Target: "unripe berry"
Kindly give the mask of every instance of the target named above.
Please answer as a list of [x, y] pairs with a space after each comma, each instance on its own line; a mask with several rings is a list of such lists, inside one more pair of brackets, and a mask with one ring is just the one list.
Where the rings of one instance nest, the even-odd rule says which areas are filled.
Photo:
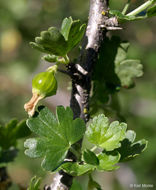
[[57, 81], [54, 75], [57, 69], [58, 68], [54, 66], [50, 68], [47, 71], [39, 73], [33, 78], [32, 83], [32, 91], [33, 95], [30, 101], [24, 105], [25, 110], [27, 111], [30, 116], [33, 116], [35, 111], [35, 107], [39, 100], [40, 100], [46, 97], [51, 96], [56, 94], [57, 88]]
[[33, 94], [36, 93], [45, 98], [46, 97], [51, 96], [56, 94], [57, 86], [57, 81], [55, 77], [53, 72], [49, 71], [45, 71], [47, 72], [42, 72], [38, 74], [33, 78], [32, 83], [32, 90]]

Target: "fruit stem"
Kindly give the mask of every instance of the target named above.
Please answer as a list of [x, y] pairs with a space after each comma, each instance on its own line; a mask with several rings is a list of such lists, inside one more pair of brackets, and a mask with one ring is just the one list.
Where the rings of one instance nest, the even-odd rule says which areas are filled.
[[56, 65], [51, 66], [46, 70], [52, 72], [55, 74], [56, 73], [58, 68], [58, 64], [54, 64]]
[[69, 62], [69, 58], [67, 54], [64, 56], [65, 62], [67, 65]]
[[40, 100], [44, 98], [45, 97], [41, 96], [37, 93], [33, 93], [33, 95], [29, 102], [27, 102], [24, 106], [25, 111], [29, 113], [27, 114], [32, 117], [33, 116], [35, 112], [35, 108], [37, 104], [39, 101]]

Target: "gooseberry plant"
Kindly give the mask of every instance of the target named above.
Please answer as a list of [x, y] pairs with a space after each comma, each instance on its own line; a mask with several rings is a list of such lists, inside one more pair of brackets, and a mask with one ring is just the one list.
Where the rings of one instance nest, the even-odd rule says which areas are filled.
[[[78, 20], [74, 20], [70, 17], [63, 20], [61, 28], [51, 27], [46, 31], [41, 32], [39, 37], [35, 37], [35, 42], [30, 43], [31, 47], [44, 53], [43, 59], [53, 64], [47, 70], [35, 75], [32, 81], [32, 97], [29, 102], [23, 106], [28, 113], [29, 117], [26, 122], [27, 126], [26, 128], [25, 121], [19, 124], [14, 120], [4, 127], [0, 127], [0, 135], [3, 140], [0, 145], [0, 166], [4, 168], [16, 155], [16, 143], [17, 139], [29, 135], [30, 131], [36, 136], [33, 138], [28, 138], [24, 143], [26, 155], [32, 158], [42, 158], [41, 166], [44, 170], [56, 173], [54, 180], [50, 185], [46, 185], [45, 189], [57, 190], [76, 189], [82, 189], [73, 178], [77, 176], [88, 174], [88, 189], [102, 189], [98, 183], [92, 178], [92, 171], [111, 171], [119, 169], [119, 163], [132, 160], [146, 149], [148, 142], [144, 139], [135, 142], [136, 132], [127, 129], [127, 124], [124, 122], [119, 110], [115, 105], [117, 100], [116, 96], [120, 89], [124, 88], [128, 89], [134, 87], [134, 78], [142, 76], [143, 72], [143, 67], [139, 60], [127, 58], [128, 49], [130, 45], [128, 41], [124, 41], [116, 36], [107, 37], [108, 32], [114, 30], [122, 30], [122, 24], [131, 21], [145, 19], [156, 15], [156, 0], [149, 0], [134, 10], [127, 14], [131, 1], [129, 0], [125, 6], [122, 12], [115, 10], [109, 10], [109, 0], [90, 0], [90, 7], [89, 18], [87, 27]], [[56, 114], [43, 105], [36, 108], [37, 104], [40, 100], [53, 95], [57, 94], [57, 83], [56, 76], [58, 71], [68, 75], [71, 79], [72, 83], [70, 106], [65, 108], [61, 105], [56, 108]], [[70, 52], [82, 41], [80, 56], [73, 61], [68, 56]], [[31, 181], [28, 190], [39, 190], [40, 180], [35, 177]], [[108, 106], [116, 111], [116, 118], [108, 118], [107, 113]], [[118, 118], [119, 121], [109, 121]], [[64, 65], [64, 70], [60, 69]]]

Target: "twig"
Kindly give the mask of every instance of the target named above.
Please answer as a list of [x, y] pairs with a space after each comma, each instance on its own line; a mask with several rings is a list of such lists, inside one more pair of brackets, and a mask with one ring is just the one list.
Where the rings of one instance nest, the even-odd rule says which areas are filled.
[[[76, 68], [72, 69], [77, 71], [76, 72], [76, 78], [74, 74], [72, 77], [72, 91], [70, 105], [74, 113], [74, 118], [80, 117], [86, 121], [86, 123], [89, 119], [89, 98], [91, 86], [91, 79], [94, 66], [96, 62], [99, 49], [103, 40], [105, 36], [107, 23], [106, 22], [108, 19], [108, 0], [90, 0], [90, 8], [88, 25], [87, 27], [86, 36], [84, 40], [83, 47], [81, 53], [81, 55], [76, 65]], [[81, 71], [85, 71], [85, 73], [80, 71], [79, 67], [80, 69], [81, 67]], [[73, 73], [72, 70], [71, 73]]]

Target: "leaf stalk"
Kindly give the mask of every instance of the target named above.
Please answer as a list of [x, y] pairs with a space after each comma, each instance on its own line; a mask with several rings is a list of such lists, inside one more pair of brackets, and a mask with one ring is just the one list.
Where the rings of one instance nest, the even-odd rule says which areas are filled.
[[130, 5], [130, 1], [132, 0], [128, 0], [128, 1], [125, 6], [122, 12], [122, 14], [124, 14], [125, 15]]
[[150, 6], [156, 1], [154, 0], [150, 0], [146, 2], [131, 12], [126, 15], [127, 16], [135, 16], [146, 9]]

